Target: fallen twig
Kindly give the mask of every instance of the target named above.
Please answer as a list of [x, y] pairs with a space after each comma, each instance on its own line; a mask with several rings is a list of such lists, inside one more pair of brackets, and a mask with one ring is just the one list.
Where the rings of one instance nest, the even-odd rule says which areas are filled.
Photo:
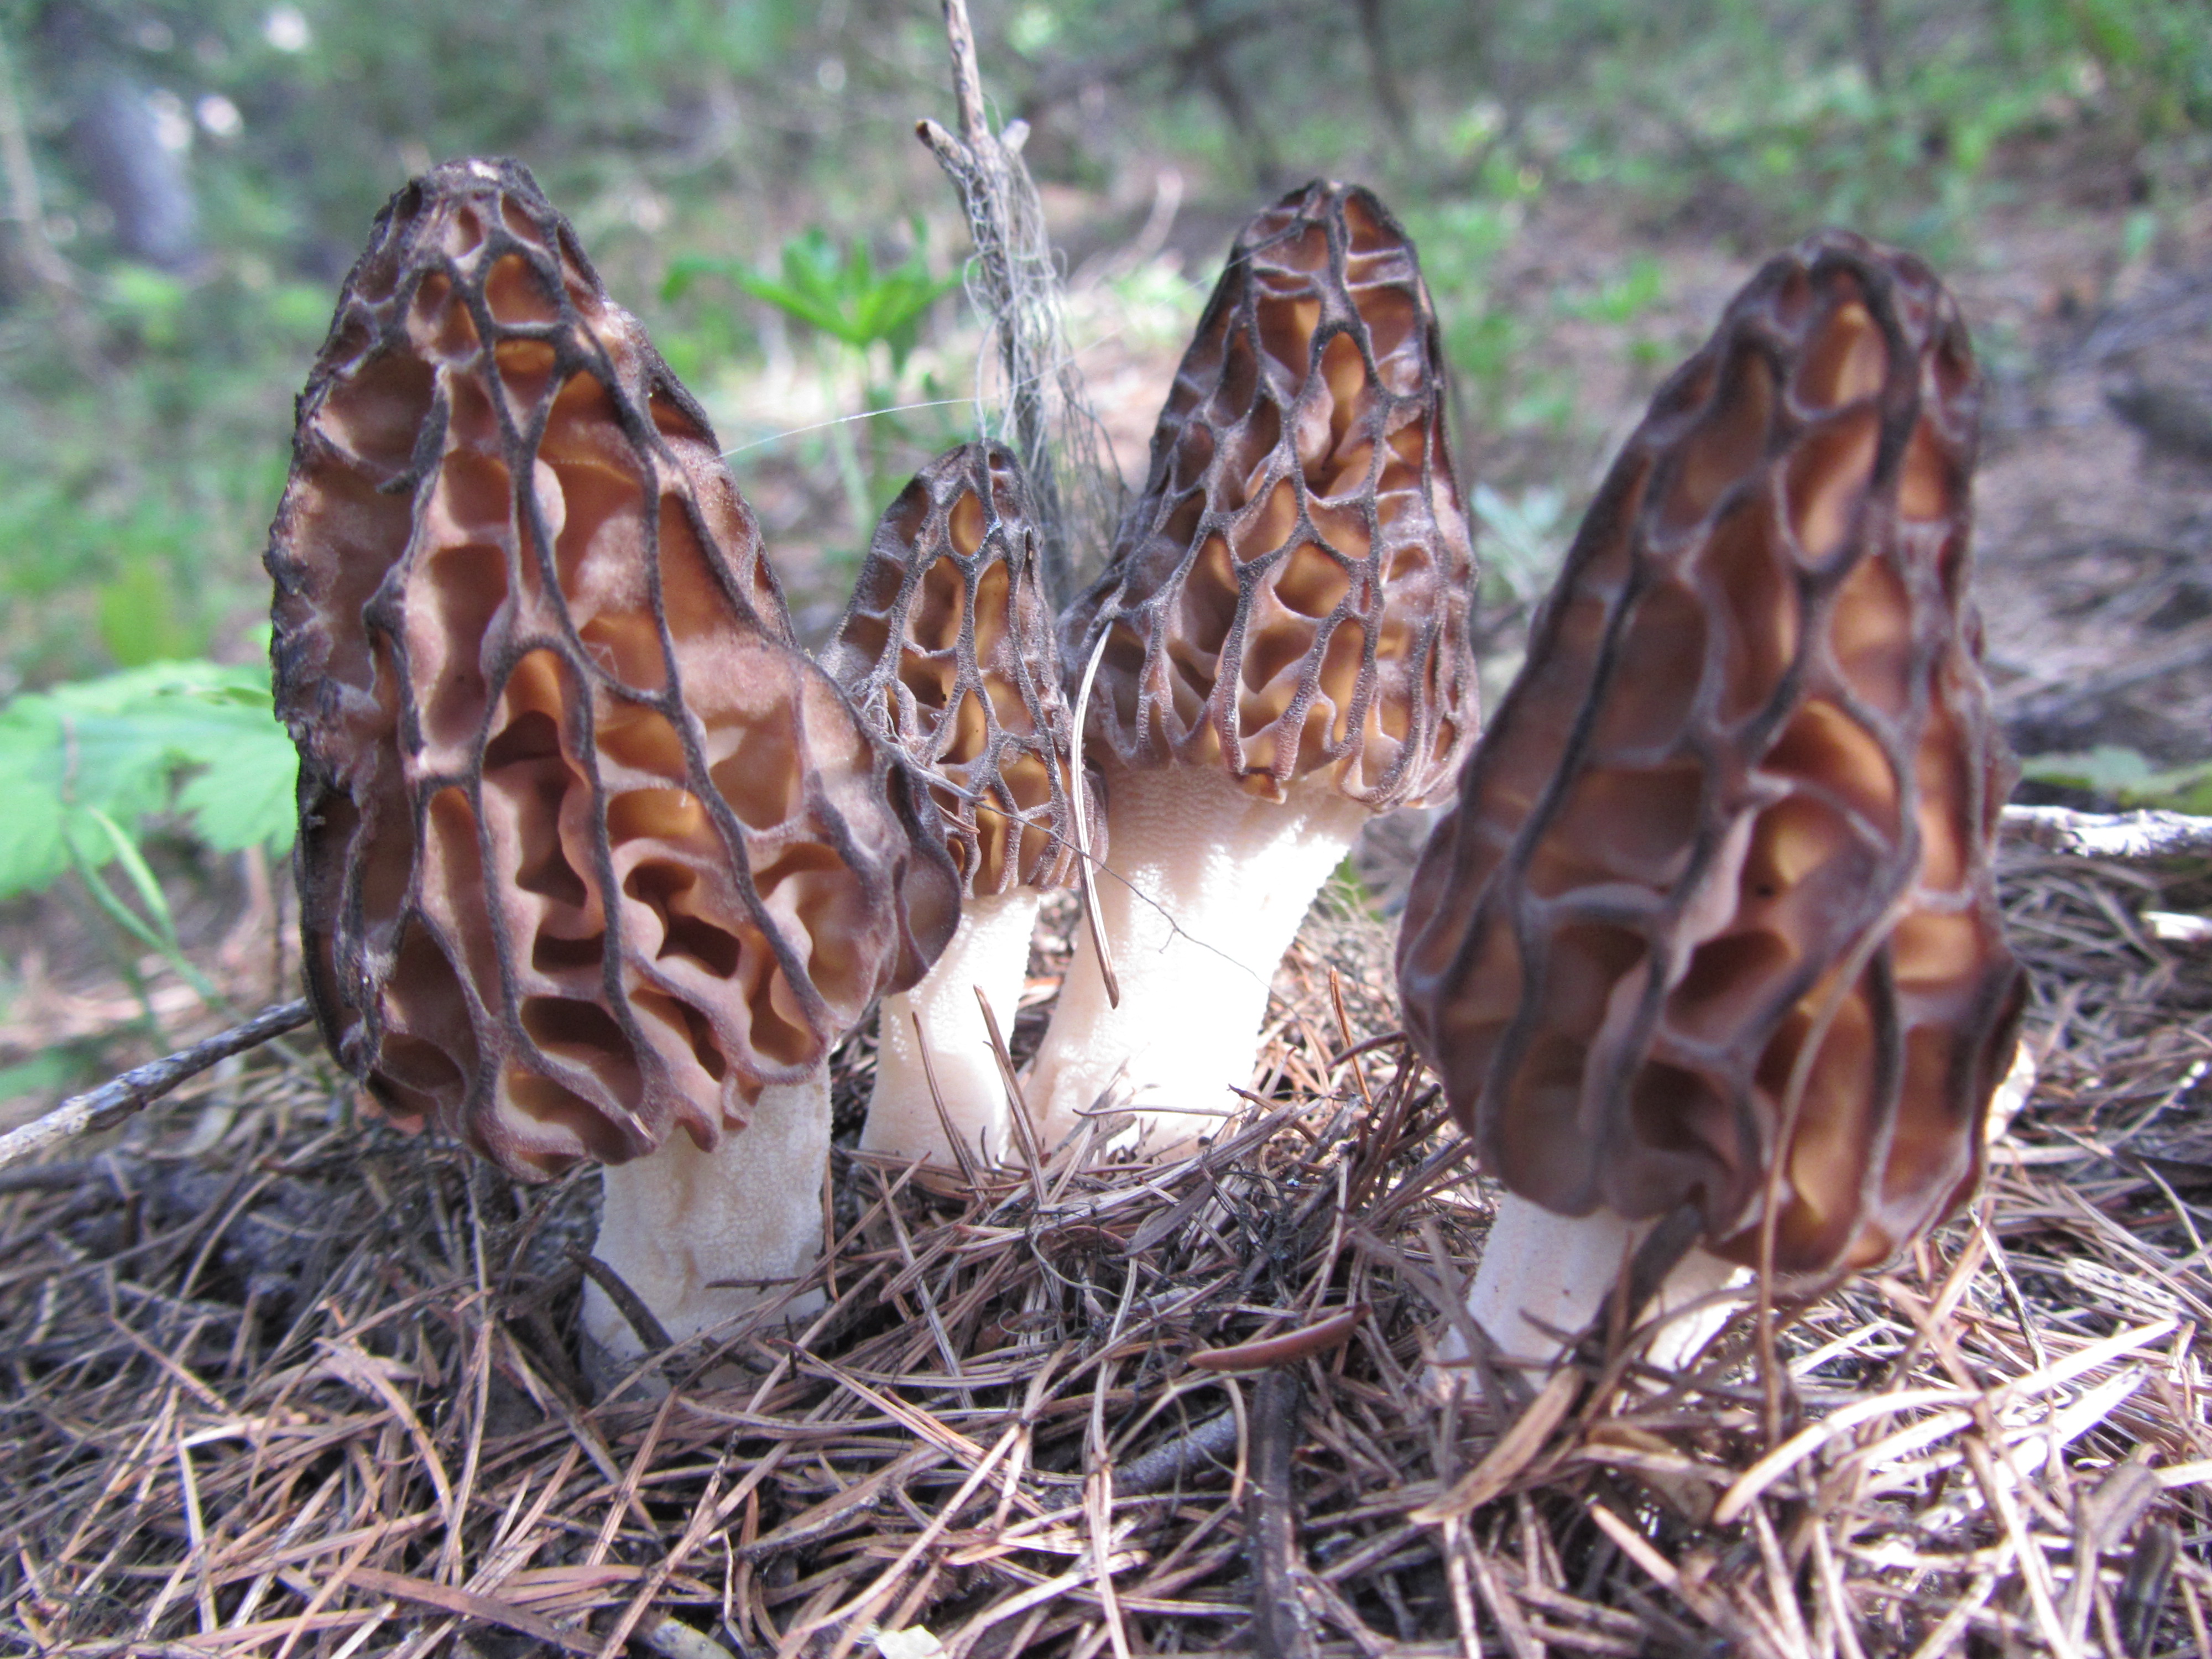
[[51, 1145], [79, 1133], [113, 1126], [201, 1072], [307, 1023], [313, 1016], [305, 999], [268, 1007], [247, 1021], [172, 1054], [133, 1069], [89, 1092], [72, 1097], [44, 1115], [0, 1137], [0, 1169], [21, 1161]]
[[1292, 1488], [1292, 1454], [1297, 1441], [1304, 1390], [1295, 1370], [1286, 1368], [1268, 1372], [1258, 1383], [1254, 1410], [1254, 1477], [1247, 1491], [1248, 1535], [1255, 1586], [1254, 1613], [1255, 1649], [1267, 1659], [1300, 1659], [1316, 1652], [1310, 1614], [1300, 1593], [1296, 1499]]
[[1236, 1450], [1239, 1431], [1238, 1419], [1234, 1410], [1226, 1409], [1202, 1420], [1176, 1438], [1158, 1443], [1118, 1468], [1115, 1474], [1116, 1492], [1133, 1495], [1161, 1490], [1231, 1458]]
[[2150, 861], [2187, 856], [2212, 856], [2212, 818], [2161, 811], [2142, 811], [2116, 814], [2095, 814], [2058, 806], [2009, 805], [2004, 808], [2000, 823], [2007, 836], [2056, 853], [2086, 858], [2124, 861]]
[[1043, 533], [1040, 564], [1048, 598], [1056, 605], [1066, 599], [1073, 585], [1074, 537], [1103, 535], [1112, 526], [1082, 521], [1114, 517], [1114, 479], [1098, 459], [1099, 432], [1065, 337], [1059, 276], [1035, 186], [1018, 155], [1027, 127], [1018, 121], [995, 135], [989, 126], [966, 0], [943, 0], [961, 132], [957, 136], [927, 118], [916, 124], [917, 136], [932, 151], [960, 194], [976, 254], [970, 277], [970, 294], [995, 337], [1011, 432], [1006, 434], [1020, 459]]

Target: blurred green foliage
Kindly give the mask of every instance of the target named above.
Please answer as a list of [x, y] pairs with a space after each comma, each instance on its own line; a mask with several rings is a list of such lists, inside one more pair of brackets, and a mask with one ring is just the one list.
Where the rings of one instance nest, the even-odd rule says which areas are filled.
[[[703, 277], [725, 282], [842, 349], [859, 387], [859, 408], [817, 427], [823, 449], [839, 476], [855, 541], [829, 556], [848, 579], [854, 572], [878, 512], [904, 482], [894, 457], [908, 434], [900, 388], [927, 315], [938, 301], [962, 284], [958, 274], [938, 278], [928, 270], [927, 223], [918, 214], [909, 220], [913, 242], [903, 259], [878, 266], [865, 240], [856, 239], [842, 251], [816, 225], [785, 243], [777, 274], [732, 259], [687, 254], [672, 260], [660, 294], [665, 301], [680, 300]], [[948, 402], [933, 380], [925, 404]]]
[[[519, 155], [568, 214], [619, 300], [639, 309], [678, 374], [727, 386], [773, 349], [771, 311], [890, 364], [860, 373], [869, 407], [890, 401], [909, 359], [957, 319], [922, 250], [963, 246], [957, 204], [911, 134], [917, 116], [952, 117], [934, 0], [0, 0], [9, 109], [40, 198], [35, 227], [0, 223], [0, 693], [112, 676], [6, 709], [11, 743], [67, 720], [149, 722], [130, 790], [81, 799], [127, 832], [159, 806], [198, 812], [203, 834], [242, 836], [165, 790], [217, 757], [161, 734], [227, 711], [179, 659], [247, 662], [267, 599], [258, 557], [289, 458], [290, 405], [378, 204], [432, 159], [472, 152]], [[1611, 421], [1543, 352], [1560, 325], [1614, 330], [1630, 362], [1652, 371], [1676, 349], [1649, 324], [1667, 298], [1661, 265], [1632, 257], [1536, 295], [1508, 291], [1500, 273], [1534, 210], [1562, 191], [1602, 198], [1638, 222], [1756, 249], [1836, 220], [1945, 256], [1972, 240], [1980, 211], [2025, 187], [2007, 149], [2066, 137], [2114, 161], [2138, 195], [2130, 249], [2148, 248], [2172, 197], [2212, 175], [2212, 36], [2201, 0], [1873, 0], [1824, 7], [1792, 0], [1533, 0], [1516, 7], [1460, 0], [975, 0], [984, 74], [1000, 118], [1029, 122], [1028, 156], [1079, 258], [1133, 228], [1157, 167], [1171, 161], [1204, 224], [1232, 223], [1267, 193], [1316, 173], [1372, 180], [1415, 232], [1462, 386], [1462, 419], [1483, 454], [1558, 443]], [[86, 138], [98, 88], [127, 86], [188, 192], [192, 252], [163, 269], [137, 259]], [[841, 428], [779, 453], [792, 472], [834, 472], [847, 523], [815, 534], [819, 546], [863, 542], [895, 460], [870, 421], [866, 464]], [[1518, 593], [1577, 504], [1556, 478], [1518, 477], [1485, 499]], [[68, 849], [51, 825], [9, 870], [53, 872]], [[1209, 281], [1214, 252], [1192, 249], [1186, 276]]]
[[914, 246], [905, 259], [878, 272], [866, 241], [856, 240], [842, 252], [818, 225], [785, 244], [778, 276], [737, 261], [689, 254], [672, 260], [661, 291], [664, 300], [678, 300], [702, 276], [718, 276], [789, 316], [864, 354], [880, 342], [890, 352], [894, 374], [902, 370], [915, 345], [924, 315], [938, 299], [961, 285], [959, 276], [933, 277], [925, 256], [926, 225], [918, 216], [913, 220]]
[[2212, 816], [2212, 760], [2163, 769], [2136, 750], [2107, 744], [2081, 753], [2036, 756], [2022, 760], [2022, 778], [2036, 782], [2087, 791], [2124, 807], [2166, 810]]
[[89, 872], [136, 859], [130, 848], [149, 819], [168, 815], [216, 851], [289, 848], [296, 823], [294, 793], [296, 758], [289, 738], [273, 718], [267, 669], [258, 663], [229, 667], [192, 662], [157, 664], [16, 696], [0, 710], [0, 794], [9, 808], [0, 818], [0, 899], [45, 884], [73, 866]]

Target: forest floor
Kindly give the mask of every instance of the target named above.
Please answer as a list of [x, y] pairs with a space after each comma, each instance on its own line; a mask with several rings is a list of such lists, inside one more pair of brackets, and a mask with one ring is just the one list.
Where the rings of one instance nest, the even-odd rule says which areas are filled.
[[[536, 1189], [364, 1120], [306, 1038], [212, 1073], [130, 1124], [0, 1176], [0, 1652], [169, 1655], [655, 1653], [665, 1655], [1200, 1652], [1820, 1655], [2211, 1653], [2212, 1430], [2207, 1428], [2212, 951], [2161, 940], [2143, 914], [2201, 910], [2212, 893], [2202, 870], [2111, 866], [2014, 849], [2002, 873], [2013, 939], [2034, 980], [2027, 1034], [2039, 1079], [1973, 1212], [1884, 1273], [1761, 1327], [1748, 1316], [1690, 1377], [1615, 1366], [1579, 1395], [1440, 1387], [1427, 1357], [1489, 1215], [1431, 1083], [1395, 1037], [1387, 923], [1347, 890], [1317, 908], [1282, 975], [1253, 1110], [1206, 1153], [1165, 1168], [1121, 1170], [1079, 1146], [966, 1188], [838, 1154], [837, 1237], [820, 1273], [830, 1308], [795, 1344], [768, 1321], [663, 1365], [683, 1386], [659, 1399], [590, 1401], [570, 1333], [596, 1189], [587, 1176]], [[1977, 575], [2000, 713], [2031, 757], [2126, 749], [2161, 767], [2212, 757], [2212, 202], [2176, 216], [2130, 258], [2127, 179], [2091, 158], [2019, 157], [2019, 188], [1949, 270], [1987, 374]], [[1697, 223], [1652, 224], [1564, 192], [1537, 202], [1490, 279], [1495, 301], [1556, 319], [1530, 337], [1527, 375], [1574, 390], [1569, 416], [1540, 430], [1474, 421], [1469, 472], [1510, 500], [1552, 486], [1578, 503], [1668, 365], [1692, 349], [1753, 265]], [[139, 999], [88, 941], [100, 923], [54, 899], [0, 916], [0, 951], [46, 960], [0, 1021], [0, 1064], [112, 1031], [117, 1063], [143, 1057]], [[245, 1009], [289, 993], [286, 883], [248, 865], [204, 872], [179, 916], [197, 961]], [[1135, 472], [1178, 348], [1158, 313], [1078, 286], [1102, 337], [1076, 341], [1125, 471]], [[818, 636], [842, 605], [826, 545], [805, 533], [832, 498], [817, 470], [775, 451], [738, 459], [803, 621]], [[1604, 283], [1630, 249], [1658, 263], [1657, 298], [1615, 321], [1563, 314], [1553, 301]], [[1185, 288], [1209, 283], [1230, 227], [1191, 216], [1147, 255]], [[153, 959], [140, 965], [170, 1039], [227, 1022]], [[1042, 935], [1016, 1048], [1032, 1042], [1067, 947], [1065, 906]], [[1387, 894], [1415, 838], [1408, 823], [1374, 838], [1362, 874]], [[1263, 1375], [1211, 1355], [1289, 1332], [1304, 1354]], [[1498, 593], [1488, 634], [1510, 664], [1527, 595]], [[837, 1062], [848, 1126], [872, 1062], [863, 1036]], [[0, 1128], [47, 1103], [0, 1106]]]

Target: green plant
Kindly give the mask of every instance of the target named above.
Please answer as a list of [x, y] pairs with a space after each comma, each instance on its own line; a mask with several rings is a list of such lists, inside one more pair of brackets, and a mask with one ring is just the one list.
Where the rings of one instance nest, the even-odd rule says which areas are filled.
[[[935, 302], [960, 284], [959, 276], [934, 277], [927, 269], [925, 222], [917, 216], [912, 219], [913, 246], [902, 262], [879, 269], [865, 240], [856, 239], [842, 252], [821, 228], [813, 226], [784, 244], [777, 275], [736, 260], [690, 255], [673, 261], [662, 287], [663, 301], [678, 301], [703, 277], [720, 278], [842, 346], [860, 383], [863, 413], [868, 416], [866, 461], [844, 421], [830, 424], [824, 434], [860, 536], [866, 538], [896, 481], [889, 477], [887, 422], [925, 315]], [[877, 359], [879, 346], [888, 360], [887, 374]]]
[[1494, 152], [1470, 193], [1405, 213], [1407, 226], [1421, 251], [1423, 274], [1431, 290], [1452, 370], [1475, 398], [1477, 420], [1490, 426], [1513, 394], [1517, 371], [1534, 337], [1534, 325], [1497, 292], [1494, 267], [1523, 228], [1527, 203], [1539, 191], [1539, 181], [1511, 167], [1502, 152]]
[[2084, 752], [2028, 757], [2021, 763], [2023, 779], [2037, 782], [2089, 791], [2131, 808], [2154, 808], [2199, 814], [2212, 813], [2212, 761], [2202, 761], [2172, 768], [2160, 768], [2136, 750], [2106, 744]]
[[959, 283], [959, 277], [932, 277], [926, 261], [924, 226], [918, 217], [912, 221], [915, 242], [905, 261], [878, 271], [866, 241], [856, 239], [842, 254], [823, 229], [813, 226], [783, 246], [780, 275], [771, 275], [737, 261], [693, 256], [674, 260], [663, 287], [664, 300], [678, 300], [702, 276], [714, 275], [863, 354], [880, 341], [890, 352], [894, 374], [901, 372], [917, 340], [921, 321], [930, 306]]
[[118, 861], [159, 933], [167, 913], [136, 849], [148, 820], [167, 814], [214, 850], [288, 849], [296, 825], [293, 787], [297, 760], [289, 737], [273, 718], [266, 667], [192, 661], [161, 663], [14, 698], [0, 709], [0, 796], [9, 806], [0, 820], [0, 898], [44, 887], [71, 868], [86, 876], [96, 902], [116, 896], [93, 878]]

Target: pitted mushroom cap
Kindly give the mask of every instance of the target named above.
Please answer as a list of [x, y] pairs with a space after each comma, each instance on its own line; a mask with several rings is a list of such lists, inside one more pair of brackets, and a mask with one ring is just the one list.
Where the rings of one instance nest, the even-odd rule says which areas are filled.
[[1518, 1194], [1564, 1215], [1605, 1206], [1632, 1219], [1699, 1201], [1711, 1250], [1756, 1266], [1765, 1190], [1778, 1160], [1772, 1265], [1788, 1275], [1823, 1274], [1881, 1261], [1960, 1205], [1979, 1178], [1986, 1104], [2009, 1055], [2022, 979], [2002, 936], [1989, 853], [2012, 766], [1992, 726], [1966, 579], [1978, 395], [1967, 337], [1952, 300], [1918, 260], [1830, 233], [1771, 263], [1729, 306], [1713, 339], [1664, 386], [1593, 504], [1536, 630], [1523, 672], [1494, 717], [1418, 868], [1398, 958], [1407, 1028], [1476, 1135], [1486, 1167]]
[[793, 646], [781, 599], [708, 422], [626, 313], [609, 301], [568, 228], [518, 165], [474, 161], [445, 164], [403, 189], [379, 219], [301, 400], [293, 470], [271, 533], [276, 707], [301, 748], [299, 877], [309, 989], [331, 1051], [404, 1122], [434, 1121], [520, 1175], [543, 1174], [585, 1156], [614, 1163], [651, 1151], [679, 1123], [706, 1146], [771, 1082], [797, 1081], [882, 989], [917, 978], [951, 932], [958, 902], [948, 860], [922, 829], [892, 764], [834, 687]]
[[[1070, 884], [1077, 876], [1077, 849], [1068, 770], [1073, 737], [1053, 624], [1039, 584], [1038, 538], [1013, 454], [998, 444], [967, 443], [939, 457], [916, 475], [879, 522], [847, 614], [821, 660], [874, 729], [891, 738], [929, 783], [952, 857], [973, 895], [999, 895], [1022, 885], [1042, 889]], [[1086, 792], [1092, 853], [1103, 851], [1104, 831], [1095, 787]]]
[[1377, 811], [1419, 800], [1452, 778], [1476, 729], [1476, 680], [1468, 635], [1473, 554], [1446, 443], [1444, 356], [1412, 242], [1373, 196], [1361, 188], [1317, 182], [1284, 198], [1242, 232], [1181, 367], [1153, 440], [1148, 482], [1103, 574], [1063, 618], [1063, 657], [1077, 673], [1106, 632], [1090, 726], [1127, 765], [1219, 765], [1253, 793], [1276, 799], [1291, 781], [1323, 772]]

